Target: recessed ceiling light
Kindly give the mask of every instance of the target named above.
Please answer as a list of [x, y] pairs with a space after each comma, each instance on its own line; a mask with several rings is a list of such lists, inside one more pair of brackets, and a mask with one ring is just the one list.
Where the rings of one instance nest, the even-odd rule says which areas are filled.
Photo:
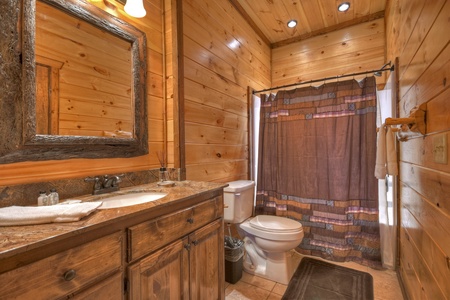
[[341, 12], [343, 12], [347, 11], [350, 7], [350, 3], [348, 2], [344, 2], [342, 3], [338, 6], [338, 10]]
[[297, 21], [295, 20], [292, 20], [288, 21], [287, 25], [289, 28], [293, 28], [297, 25]]

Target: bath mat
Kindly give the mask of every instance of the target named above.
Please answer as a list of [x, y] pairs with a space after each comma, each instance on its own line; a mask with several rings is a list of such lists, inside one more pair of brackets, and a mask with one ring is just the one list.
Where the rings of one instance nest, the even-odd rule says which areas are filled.
[[358, 271], [307, 257], [302, 259], [300, 264], [289, 283], [287, 289], [281, 300], [326, 300], [330, 299], [355, 300], [373, 300], [373, 278], [369, 273]]

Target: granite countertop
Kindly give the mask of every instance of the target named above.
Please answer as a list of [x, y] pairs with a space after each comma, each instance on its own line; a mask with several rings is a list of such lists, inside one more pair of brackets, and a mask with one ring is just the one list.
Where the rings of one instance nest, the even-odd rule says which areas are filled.
[[[159, 208], [166, 207], [195, 197], [204, 193], [212, 192], [216, 190], [223, 189], [228, 184], [220, 183], [185, 181], [177, 181], [173, 187], [161, 187], [154, 183], [125, 188], [119, 191], [107, 194], [99, 195], [87, 195], [75, 198], [84, 201], [99, 201], [103, 198], [130, 193], [137, 192], [153, 191], [158, 192], [166, 192], [169, 194], [162, 198], [151, 202], [125, 207], [97, 210], [77, 222], [16, 226], [0, 227], [0, 259], [3, 259], [65, 238], [103, 227], [132, 218], [140, 214], [153, 212]], [[67, 199], [60, 199], [61, 203]]]

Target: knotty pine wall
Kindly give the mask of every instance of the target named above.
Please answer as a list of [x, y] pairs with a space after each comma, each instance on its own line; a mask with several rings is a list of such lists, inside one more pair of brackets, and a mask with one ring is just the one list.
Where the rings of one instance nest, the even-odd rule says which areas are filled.
[[450, 2], [443, 0], [430, 1], [416, 0], [406, 1], [394, 0], [389, 2], [386, 12], [387, 26], [387, 58], [393, 60], [398, 56], [399, 86], [399, 112], [401, 117], [407, 117], [411, 109], [417, 105], [426, 103], [428, 108], [426, 118], [427, 132], [424, 137], [413, 138], [400, 144], [400, 185], [399, 194], [401, 218], [400, 239], [400, 275], [410, 299], [450, 299], [450, 164], [439, 164], [434, 161], [433, 146], [433, 139], [446, 135], [448, 144], [450, 128], [450, 91], [448, 82], [450, 66], [449, 30], [450, 26]]
[[159, 163], [155, 152], [163, 150], [164, 136], [164, 120], [163, 61], [163, 0], [143, 0], [148, 14], [143, 19], [129, 18], [123, 11], [123, 6], [116, 1], [112, 1], [119, 8], [113, 11], [106, 8], [103, 1], [90, 0], [93, 4], [123, 19], [146, 33], [147, 39], [147, 84], [149, 143], [149, 155], [132, 158], [100, 159], [76, 159], [52, 161], [26, 162], [7, 164], [0, 164], [0, 186], [23, 184], [69, 178], [77, 178], [87, 176], [128, 172], [158, 168]]
[[248, 178], [248, 103], [247, 86], [257, 89], [270, 87], [270, 66], [271, 52], [269, 46], [263, 43], [248, 24], [228, 1], [218, 0], [182, 0], [183, 56], [184, 79], [181, 84], [184, 88], [184, 114], [186, 178], [190, 180], [199, 180], [223, 182]]
[[[272, 86], [278, 86], [328, 77], [365, 71], [379, 69], [385, 64], [385, 33], [384, 18], [380, 18], [375, 20], [311, 38], [298, 42], [272, 49]], [[377, 78], [377, 84], [383, 87], [385, 80], [384, 76]], [[341, 80], [347, 80], [352, 78], [345, 78]], [[315, 83], [316, 86], [322, 83]], [[355, 79], [362, 78], [360, 76]]]

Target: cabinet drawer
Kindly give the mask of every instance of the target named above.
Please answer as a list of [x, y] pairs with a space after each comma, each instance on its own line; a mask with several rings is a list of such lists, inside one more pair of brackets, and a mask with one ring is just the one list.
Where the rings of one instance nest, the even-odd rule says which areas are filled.
[[54, 299], [69, 295], [86, 286], [104, 278], [122, 267], [122, 235], [118, 231], [117, 233], [109, 235], [48, 257], [27, 265], [10, 271], [0, 275], [0, 284], [2, 292], [0, 296], [0, 299]]
[[74, 296], [73, 300], [100, 300], [104, 299], [111, 300], [121, 300], [124, 298], [124, 294], [122, 273], [118, 272], [110, 277], [82, 292]]
[[178, 211], [172, 214], [165, 215], [153, 220], [139, 224], [128, 229], [128, 261], [132, 261], [142, 257], [183, 236], [222, 216], [223, 216], [223, 204], [222, 197], [220, 196], [184, 210]]

